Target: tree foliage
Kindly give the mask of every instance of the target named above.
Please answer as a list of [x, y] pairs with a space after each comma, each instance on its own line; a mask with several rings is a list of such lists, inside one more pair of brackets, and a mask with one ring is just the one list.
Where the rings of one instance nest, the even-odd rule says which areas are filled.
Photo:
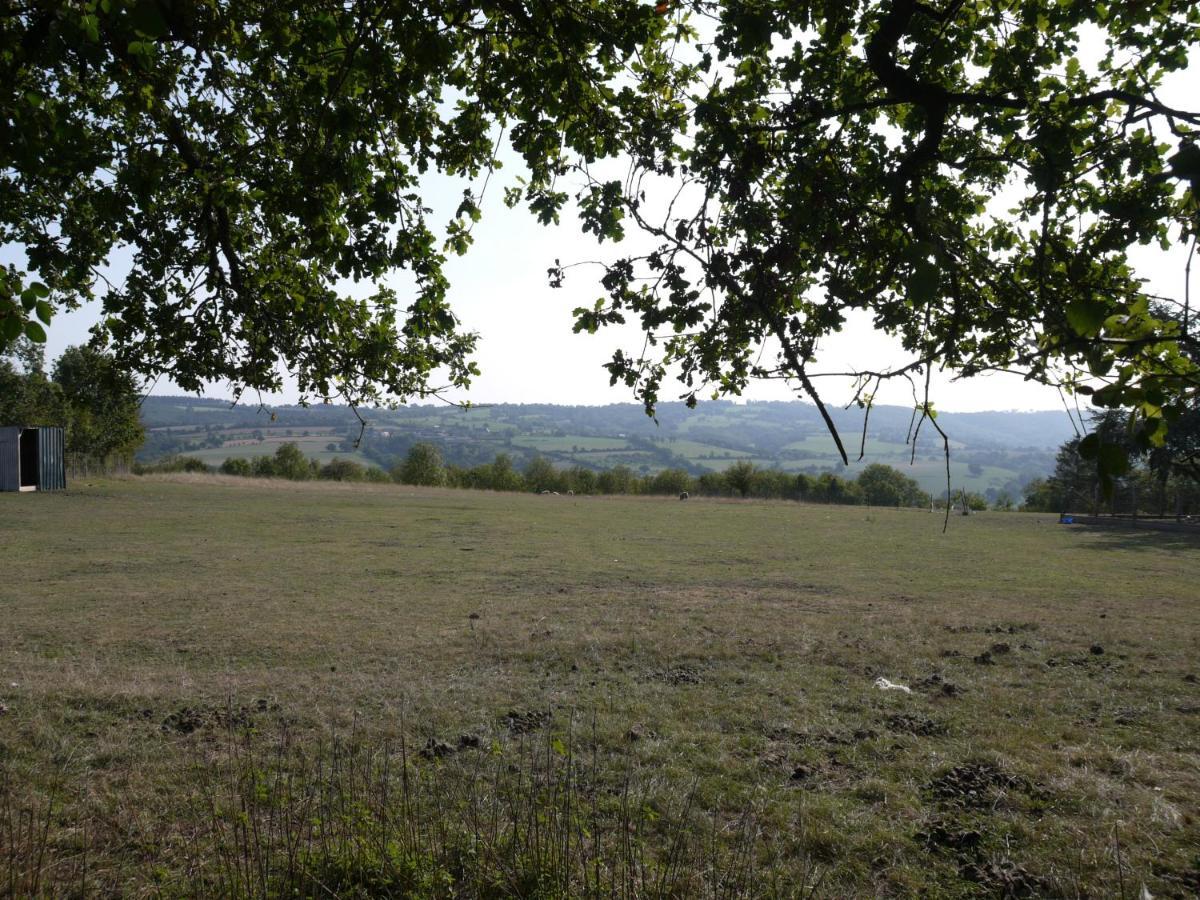
[[310, 460], [299, 448], [295, 442], [285, 442], [278, 447], [273, 458], [266, 458], [271, 460], [273, 470], [270, 474], [292, 480], [308, 480], [316, 475], [319, 467], [314, 460]]
[[859, 474], [856, 480], [866, 502], [871, 505], [886, 506], [908, 506], [927, 505], [928, 496], [914, 479], [889, 466], [876, 463], [866, 466]]
[[[939, 365], [962, 375], [1009, 370], [1092, 397], [1097, 406], [1135, 409], [1139, 447], [1162, 443], [1167, 425], [1188, 410], [1200, 379], [1188, 351], [1197, 345], [1192, 321], [1158, 314], [1129, 264], [1130, 247], [1196, 241], [1200, 187], [1200, 111], [1170, 108], [1155, 93], [1166, 77], [1185, 68], [1200, 39], [1200, 7], [1180, 0], [1152, 4], [882, 0], [686, 3], [705, 43], [688, 89], [694, 104], [689, 140], [669, 159], [644, 160], [622, 190], [596, 179], [592, 189], [610, 200], [606, 221], [630, 220], [658, 241], [653, 249], [606, 265], [604, 299], [577, 311], [577, 328], [590, 330], [634, 317], [652, 337], [645, 353], [615, 355], [608, 369], [653, 408], [666, 378], [678, 371], [689, 403], [706, 394], [738, 394], [755, 378], [787, 378], [818, 404], [819, 344], [859, 310], [901, 341], [911, 360], [890, 370], [862, 360], [856, 398], [866, 405], [884, 378], [909, 378], [919, 414], [929, 413], [929, 372]], [[670, 179], [672, 202], [665, 214], [643, 200], [656, 175]]]
[[90, 456], [100, 460], [132, 454], [143, 442], [146, 431], [140, 421], [140, 393], [135, 380], [108, 355], [88, 346], [68, 347], [54, 364], [52, 378], [62, 392], [64, 421], [67, 451]]
[[404, 461], [393, 473], [397, 481], [406, 484], [424, 486], [435, 486], [443, 484], [445, 479], [445, 472], [440, 452], [435, 445], [425, 442], [418, 442], [411, 447]]
[[[427, 393], [440, 370], [451, 385], [470, 384], [475, 336], [463, 332], [446, 302], [445, 256], [467, 250], [480, 196], [469, 187], [440, 245], [420, 184], [432, 170], [472, 179], [493, 169], [502, 134], [523, 159], [526, 173], [505, 194], [549, 223], [569, 199], [573, 178], [583, 230], [617, 241], [636, 228], [655, 244], [605, 263], [602, 299], [576, 311], [580, 331], [633, 319], [647, 332], [646, 351], [615, 354], [608, 371], [653, 409], [667, 378], [679, 377], [686, 400], [741, 393], [754, 378], [784, 378], [821, 407], [819, 345], [858, 312], [901, 340], [910, 361], [886, 370], [867, 359], [853, 370], [864, 407], [885, 378], [909, 379], [917, 412], [937, 430], [927, 386], [936, 366], [965, 375], [1008, 370], [1135, 412], [1136, 447], [1162, 446], [1169, 426], [1191, 409], [1199, 380], [1191, 308], [1161, 315], [1130, 266], [1130, 247], [1196, 241], [1200, 187], [1200, 111], [1172, 108], [1156, 92], [1200, 44], [1200, 8], [1188, 0], [1136, 3], [932, 0], [691, 0], [663, 3], [605, 0], [519, 5], [500, 0], [400, 2], [92, 0], [67, 5], [24, 0], [0, 17], [0, 245], [23, 248], [29, 264], [0, 271], [0, 340], [41, 339], [52, 312], [92, 294], [101, 264], [118, 247], [129, 247], [133, 268], [120, 284], [103, 285], [104, 337], [124, 365], [197, 389], [207, 379], [228, 379], [241, 388], [276, 389], [282, 360], [307, 394], [358, 401]], [[403, 298], [385, 278], [406, 269], [412, 286]], [[1102, 476], [1112, 477], [1118, 460], [1097, 455]], [[621, 158], [619, 179], [597, 161]]]
[[131, 456], [142, 443], [145, 431], [139, 419], [139, 394], [134, 380], [116, 364], [112, 357], [89, 347], [70, 347], [55, 361], [50, 374], [46, 373], [40, 346], [22, 341], [12, 359], [0, 356], [0, 425], [55, 425], [64, 427], [66, 452], [102, 463], [114, 458]]
[[[1193, 511], [1200, 496], [1200, 481], [1194, 468], [1193, 425], [1197, 418], [1195, 410], [1185, 414], [1162, 446], [1146, 451], [1139, 449], [1131, 437], [1130, 414], [1124, 411], [1110, 410], [1094, 417], [1089, 434], [1073, 438], [1062, 445], [1057, 452], [1054, 473], [1048, 478], [1035, 481], [1026, 486], [1024, 508], [1032, 511], [1071, 512], [1154, 513], [1160, 515]], [[1120, 465], [1109, 463], [1108, 486], [1106, 491], [1103, 467], [1105, 458], [1116, 459]], [[1092, 450], [1087, 449], [1087, 442], [1093, 442]]]
[[61, 390], [54, 385], [45, 371], [42, 347], [24, 339], [13, 343], [9, 355], [0, 354], [0, 425], [60, 425], [63, 412]]
[[543, 456], [535, 455], [527, 464], [523, 472], [525, 488], [537, 493], [557, 490], [562, 480], [555, 466]]
[[724, 473], [725, 482], [732, 490], [737, 491], [740, 496], [747, 497], [753, 484], [755, 469], [753, 464], [744, 460], [739, 460], [727, 468]]
[[[86, 0], [72, 4], [17, 0], [0, 17], [0, 246], [23, 250], [29, 264], [0, 270], [0, 345], [23, 333], [38, 341], [55, 308], [71, 308], [100, 289], [106, 316], [101, 331], [123, 364], [145, 374], [168, 373], [183, 389], [198, 390], [206, 380], [227, 379], [242, 390], [280, 387], [279, 361], [296, 374], [302, 393], [354, 401], [421, 394], [440, 366], [451, 384], [467, 385], [476, 371], [469, 358], [476, 339], [463, 331], [446, 303], [445, 257], [465, 251], [480, 207], [468, 188], [441, 245], [422, 192], [421, 177], [432, 170], [471, 179], [494, 167], [500, 130], [526, 162], [526, 177], [511, 199], [525, 199], [543, 220], [553, 220], [567, 196], [555, 185], [568, 155], [581, 159], [612, 155], [621, 147], [622, 121], [637, 121], [639, 140], [665, 130], [657, 104], [647, 104], [667, 69], [657, 37], [668, 27], [650, 8], [632, 0], [586, 0], [526, 8], [498, 0], [333, 4], [304, 0], [181, 3], [168, 0]], [[100, 268], [117, 247], [129, 249], [133, 266], [120, 283], [105, 282]], [[413, 285], [403, 300], [384, 279], [401, 269]], [[618, 88], [616, 79], [632, 67], [638, 82]]]

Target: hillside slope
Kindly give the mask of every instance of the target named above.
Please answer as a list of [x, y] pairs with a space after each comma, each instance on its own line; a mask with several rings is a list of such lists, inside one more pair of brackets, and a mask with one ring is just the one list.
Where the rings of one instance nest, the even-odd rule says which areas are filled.
[[[722, 469], [743, 458], [763, 467], [809, 472], [844, 469], [816, 408], [801, 402], [707, 403], [692, 411], [680, 404], [663, 404], [655, 422], [638, 405], [572, 406], [508, 404], [473, 407], [418, 406], [360, 411], [368, 424], [358, 448], [353, 447], [361, 425], [351, 409], [337, 405], [261, 407], [231, 406], [225, 401], [180, 397], [148, 397], [142, 411], [150, 435], [140, 457], [147, 460], [182, 451], [218, 466], [226, 457], [271, 454], [280, 443], [295, 440], [308, 455], [324, 460], [336, 455], [352, 455], [361, 462], [390, 467], [418, 440], [437, 444], [447, 462], [464, 466], [489, 461], [498, 453], [508, 453], [519, 466], [539, 454], [562, 466], [579, 465], [598, 470], [623, 465], [643, 473], [676, 466], [696, 474]], [[1048, 412], [941, 413], [937, 421], [951, 439], [951, 469], [953, 484], [983, 493], [1017, 492], [1021, 485], [1052, 470], [1055, 448], [1075, 434], [1066, 413]], [[912, 409], [884, 405], [871, 410], [862, 463], [856, 461], [862, 441], [863, 411], [834, 409], [833, 416], [853, 461], [844, 474], [852, 476], [864, 463], [881, 462], [901, 468], [933, 492], [945, 489], [945, 466], [940, 439], [927, 422], [912, 444]]]

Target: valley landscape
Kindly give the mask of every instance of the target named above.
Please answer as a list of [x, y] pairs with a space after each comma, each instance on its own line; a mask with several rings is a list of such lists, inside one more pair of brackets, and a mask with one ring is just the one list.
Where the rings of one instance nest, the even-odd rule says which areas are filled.
[[[366, 428], [349, 408], [330, 405], [261, 408], [188, 397], [147, 397], [141, 412], [149, 437], [137, 457], [148, 464], [173, 454], [192, 456], [215, 468], [227, 459], [271, 455], [281, 443], [296, 442], [308, 457], [324, 463], [337, 456], [390, 470], [419, 441], [435, 445], [447, 463], [466, 466], [490, 462], [499, 452], [510, 456], [519, 466], [538, 456], [561, 468], [580, 466], [597, 472], [623, 465], [637, 474], [652, 474], [666, 468], [678, 468], [695, 475], [721, 471], [740, 461], [789, 473], [839, 472], [851, 478], [872, 462], [890, 465], [916, 480], [925, 491], [939, 495], [945, 491], [946, 463], [940, 439], [928, 424], [915, 436], [913, 409], [880, 405], [866, 416], [860, 408], [832, 411], [852, 462], [845, 468], [815, 407], [801, 402], [707, 403], [693, 411], [678, 403], [663, 403], [652, 420], [640, 405], [560, 406], [545, 404], [498, 404], [466, 408], [426, 405], [361, 411]], [[951, 439], [952, 484], [994, 501], [1002, 493], [1019, 500], [1023, 486], [1053, 472], [1056, 449], [1076, 433], [1072, 418], [1066, 411], [1033, 412], [942, 413], [938, 420]]]

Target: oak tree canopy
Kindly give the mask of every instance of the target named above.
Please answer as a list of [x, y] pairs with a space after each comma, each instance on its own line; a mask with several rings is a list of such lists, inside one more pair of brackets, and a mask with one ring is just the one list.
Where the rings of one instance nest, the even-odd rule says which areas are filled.
[[[421, 394], [439, 370], [456, 386], [470, 384], [474, 336], [463, 333], [446, 302], [445, 255], [467, 251], [479, 199], [468, 189], [444, 246], [429, 223], [421, 176], [433, 171], [472, 177], [489, 170], [506, 142], [526, 166], [505, 196], [549, 221], [574, 199], [585, 229], [612, 240], [638, 229], [655, 245], [606, 262], [601, 300], [576, 312], [578, 330], [634, 319], [648, 334], [644, 353], [616, 352], [608, 370], [653, 409], [667, 380], [680, 377], [685, 399], [741, 392], [753, 378], [784, 378], [819, 404], [819, 343], [859, 310], [902, 341], [909, 363], [856, 370], [864, 406], [885, 378], [911, 379], [919, 422], [932, 412], [924, 386], [935, 365], [966, 375], [1004, 369], [1066, 388], [1103, 406], [1133, 409], [1137, 443], [1152, 446], [1197, 402], [1195, 317], [1181, 271], [1177, 296], [1149, 297], [1128, 261], [1133, 246], [1195, 244], [1200, 220], [1200, 111], [1164, 103], [1158, 89], [1200, 46], [1200, 8], [1190, 1], [1068, 3], [1045, 0], [747, 0], [640, 3], [625, 0], [385, 2], [114, 0], [9, 0], [0, 14], [0, 244], [23, 247], [29, 264], [0, 272], [0, 341], [42, 335], [40, 321], [96, 292], [104, 299], [103, 337], [127, 366], [147, 374], [166, 372], [186, 389], [217, 378], [251, 390], [277, 387], [281, 360], [309, 395], [359, 402]], [[122, 284], [97, 283], [97, 270], [116, 247], [128, 247], [134, 264]], [[410, 271], [415, 289], [402, 297], [382, 282], [396, 268]], [[1118, 471], [1120, 452], [1096, 447], [1102, 465]], [[615, 180], [598, 161], [613, 159], [627, 169]]]
[[[644, 4], [623, 0], [531, 4], [515, 2], [327, 2], [323, 0], [7, 0], [0, 8], [0, 246], [23, 249], [29, 264], [0, 270], [0, 343], [24, 334], [41, 341], [52, 313], [99, 294], [105, 307], [102, 334], [122, 362], [142, 374], [166, 373], [188, 391], [223, 378], [242, 390], [280, 387], [279, 361], [296, 375], [304, 395], [358, 402], [420, 394], [440, 367], [455, 386], [470, 384], [475, 336], [463, 332], [446, 302], [446, 254], [466, 252], [478, 203], [468, 188], [443, 244], [422, 193], [422, 176], [435, 172], [472, 179], [494, 164], [500, 132], [526, 163], [521, 199], [550, 221], [567, 198], [555, 185], [569, 161], [616, 155], [628, 121], [650, 140], [659, 113], [644, 100], [669, 70], [658, 39], [669, 25]], [[119, 247], [132, 256], [131, 270], [118, 284], [104, 282], [102, 264]], [[406, 269], [415, 288], [402, 297], [384, 283], [393, 272]]]
[[[1196, 324], [1180, 271], [1176, 297], [1149, 297], [1129, 265], [1129, 248], [1142, 244], [1196, 244], [1200, 187], [1200, 109], [1175, 109], [1160, 100], [1156, 89], [1200, 47], [1200, 8], [1190, 3], [1056, 3], [1043, 0], [870, 0], [696, 4], [699, 34], [707, 34], [689, 84], [691, 132], [673, 158], [645, 164], [621, 185], [594, 183], [611, 226], [630, 221], [659, 240], [655, 250], [607, 266], [604, 301], [578, 312], [578, 327], [590, 330], [633, 315], [652, 336], [645, 354], [615, 356], [609, 370], [653, 406], [667, 373], [681, 370], [689, 403], [711, 390], [738, 394], [752, 378], [787, 378], [821, 406], [816, 379], [821, 339], [839, 330], [851, 311], [866, 311], [877, 327], [899, 337], [911, 361], [889, 369], [862, 363], [857, 397], [865, 406], [885, 378], [909, 378], [918, 415], [930, 412], [926, 387], [934, 365], [965, 375], [1008, 370], [1091, 397], [1097, 405], [1134, 408], [1138, 443], [1160, 443], [1167, 427], [1197, 403]], [[665, 174], [673, 178], [672, 202], [666, 216], [644, 205], [637, 185]], [[1122, 451], [1091, 442], [1105, 469], [1119, 471]]]

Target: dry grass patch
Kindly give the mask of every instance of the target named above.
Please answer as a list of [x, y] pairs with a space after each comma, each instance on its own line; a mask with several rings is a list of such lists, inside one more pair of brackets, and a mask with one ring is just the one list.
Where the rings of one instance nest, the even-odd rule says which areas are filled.
[[[78, 486], [66, 495], [0, 496], [0, 620], [0, 892], [306, 894], [335, 883], [341, 895], [651, 894], [725, 896], [806, 890], [817, 896], [1043, 894], [1193, 896], [1199, 883], [1197, 736], [1200, 549], [1178, 535], [1091, 532], [1057, 525], [1050, 516], [988, 514], [954, 521], [948, 535], [928, 513], [787, 504], [511, 495], [377, 486], [169, 476]], [[872, 687], [879, 675], [913, 688], [911, 695]]]

